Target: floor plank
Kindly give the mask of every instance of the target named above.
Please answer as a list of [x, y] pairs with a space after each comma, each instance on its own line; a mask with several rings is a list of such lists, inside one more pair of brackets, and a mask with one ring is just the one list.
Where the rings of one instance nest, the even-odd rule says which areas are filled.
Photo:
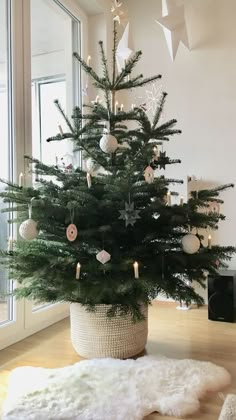
[[[226, 368], [232, 375], [232, 385], [221, 393], [214, 395], [208, 395], [201, 403], [201, 411], [189, 419], [216, 420], [220, 412], [224, 398], [228, 392], [236, 393], [236, 324], [207, 321], [207, 308], [195, 309], [188, 311], [176, 311], [176, 305], [171, 303], [155, 302], [149, 312], [149, 338], [147, 348], [147, 354], [162, 354], [169, 357], [182, 358], [191, 358], [199, 360], [209, 360]], [[0, 352], [0, 406], [6, 394], [8, 374], [15, 367], [28, 365], [54, 368], [69, 365], [81, 360], [71, 346], [70, 339], [69, 320], [66, 319]], [[155, 413], [147, 417], [146, 420], [166, 420], [171, 419]]]

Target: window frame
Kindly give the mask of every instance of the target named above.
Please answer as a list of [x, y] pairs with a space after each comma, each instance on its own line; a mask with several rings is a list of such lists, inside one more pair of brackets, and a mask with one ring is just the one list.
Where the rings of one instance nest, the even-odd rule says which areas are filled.
[[[31, 141], [32, 133], [31, 110], [31, 15], [30, 8], [31, 4], [30, 0], [6, 0], [10, 11], [11, 22], [11, 39], [12, 43], [11, 58], [11, 75], [10, 79], [12, 84], [11, 104], [12, 108], [12, 138], [11, 151], [13, 158], [13, 164], [11, 170], [12, 180], [17, 183], [21, 172], [26, 173], [27, 171], [24, 155], [32, 155], [32, 148]], [[24, 300], [16, 301], [14, 320], [3, 325], [0, 325], [0, 332], [1, 336], [0, 345], [0, 349], [4, 348], [68, 316], [69, 312], [67, 304], [59, 309], [59, 305], [55, 307], [43, 310], [33, 314], [30, 304]], [[88, 18], [78, 5], [74, 0], [52, 0], [76, 21], [71, 28], [71, 33], [74, 34], [77, 26], [80, 37], [76, 41], [80, 53], [84, 56], [88, 56]], [[77, 80], [74, 80], [74, 87], [70, 94], [73, 95], [73, 105], [81, 105], [82, 101], [81, 76], [81, 71], [78, 63], [73, 59], [73, 74], [77, 76]], [[71, 49], [76, 50], [76, 45], [73, 43]], [[70, 108], [68, 112], [69, 116], [72, 110]], [[38, 317], [40, 313], [44, 316]]]

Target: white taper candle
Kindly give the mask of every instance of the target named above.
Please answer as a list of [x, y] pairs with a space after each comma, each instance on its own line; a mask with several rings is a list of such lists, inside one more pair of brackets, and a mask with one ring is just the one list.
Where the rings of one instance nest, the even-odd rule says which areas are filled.
[[210, 234], [208, 237], [208, 249], [212, 249], [212, 238]]
[[138, 279], [139, 277], [139, 265], [137, 261], [135, 261], [133, 265], [134, 269], [134, 275], [135, 279]]
[[11, 237], [9, 237], [8, 242], [8, 250], [9, 252], [13, 251], [13, 238]]
[[92, 185], [91, 178], [91, 176], [89, 172], [87, 172], [87, 180], [88, 188], [90, 189]]
[[60, 132], [61, 135], [63, 136], [64, 135], [63, 130], [60, 124], [58, 124], [58, 128]]
[[171, 206], [171, 193], [169, 190], [167, 193], [167, 205], [170, 206]]
[[80, 275], [81, 267], [80, 263], [77, 263], [76, 270], [76, 280], [79, 280], [80, 279]]
[[19, 186], [22, 187], [24, 183], [24, 174], [21, 172], [19, 176]]

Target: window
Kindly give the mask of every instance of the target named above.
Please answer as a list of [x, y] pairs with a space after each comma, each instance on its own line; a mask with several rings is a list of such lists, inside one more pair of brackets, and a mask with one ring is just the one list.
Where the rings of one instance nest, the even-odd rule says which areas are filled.
[[60, 129], [65, 130], [64, 124], [64, 120], [60, 115], [54, 103], [54, 99], [58, 99], [63, 109], [66, 111], [66, 84], [65, 79], [63, 77], [58, 77], [35, 80], [32, 85], [32, 155], [45, 163], [53, 165], [65, 155], [67, 151], [67, 145], [64, 141], [56, 143], [52, 142], [47, 144], [46, 139], [59, 133]]
[[[18, 183], [20, 173], [24, 173], [26, 185], [30, 185], [31, 181], [24, 159], [24, 155], [32, 155], [50, 164], [56, 164], [56, 155], [59, 159], [66, 153], [73, 153], [69, 146], [69, 142], [51, 143], [46, 142], [47, 137], [57, 134], [61, 125], [63, 131], [68, 131], [54, 104], [54, 100], [58, 99], [68, 115], [72, 114], [73, 105], [80, 104], [80, 79], [79, 64], [72, 59], [73, 51], [80, 52], [81, 27], [79, 18], [84, 15], [76, 1], [72, 2], [65, 0], [0, 0], [0, 157], [0, 178], [11, 179]], [[14, 285], [9, 281], [7, 270], [3, 270], [0, 265], [0, 349], [4, 348], [25, 337], [68, 316], [68, 304], [46, 305], [38, 305], [26, 300], [7, 299], [3, 297]], [[8, 238], [13, 236], [12, 230], [8, 228], [7, 220], [12, 214], [0, 213], [0, 249], [7, 249], [8, 243]], [[86, 18], [83, 27], [83, 34], [86, 39], [86, 24]], [[14, 42], [11, 42], [11, 33], [15, 33], [13, 37]], [[0, 200], [0, 209], [4, 206]], [[17, 226], [15, 226], [15, 235], [17, 235]]]
[[68, 130], [64, 120], [61, 116], [53, 102], [58, 99], [63, 109], [67, 115], [71, 115], [73, 106], [80, 104], [80, 93], [79, 66], [72, 58], [72, 53], [79, 50], [79, 36], [80, 24], [73, 16], [65, 12], [60, 1], [44, 0], [31, 0], [31, 41], [32, 97], [32, 155], [40, 159], [47, 164], [54, 164], [67, 154], [72, 152], [72, 145], [67, 141], [46, 143], [47, 138]]
[[[10, 3], [6, 0], [0, 0], [0, 143], [1, 147], [0, 160], [0, 177], [4, 179], [12, 179], [12, 118], [11, 93], [12, 89], [11, 80], [11, 33], [10, 29], [11, 25], [10, 16]], [[13, 299], [4, 297], [9, 292], [12, 287], [12, 283], [8, 281], [8, 271], [0, 267], [0, 324], [2, 324], [13, 320]], [[7, 249], [8, 237], [12, 235], [11, 228], [8, 227], [7, 220], [12, 215], [7, 213], [0, 213], [0, 249]], [[0, 209], [4, 206], [2, 202], [0, 202]], [[0, 183], [0, 189], [5, 188]]]

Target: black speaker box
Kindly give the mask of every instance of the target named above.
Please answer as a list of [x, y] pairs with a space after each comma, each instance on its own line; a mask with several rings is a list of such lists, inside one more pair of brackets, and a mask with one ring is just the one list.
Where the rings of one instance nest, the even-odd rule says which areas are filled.
[[236, 318], [236, 271], [230, 270], [225, 271], [220, 271], [218, 275], [208, 277], [208, 316], [209, 320], [228, 322], [234, 322]]

